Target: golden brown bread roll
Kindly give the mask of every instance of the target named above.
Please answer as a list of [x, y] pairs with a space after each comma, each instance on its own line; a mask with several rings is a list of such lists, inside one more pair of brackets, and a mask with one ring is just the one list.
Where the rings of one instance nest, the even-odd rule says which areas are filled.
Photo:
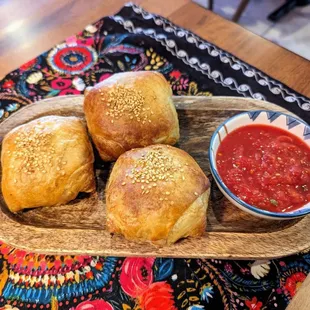
[[161, 245], [171, 244], [182, 238], [190, 236], [200, 236], [205, 231], [206, 217], [210, 187], [209, 181], [199, 166], [189, 154], [177, 148], [165, 145], [155, 145], [129, 151], [119, 157], [112, 170], [107, 186], [106, 193], [107, 215], [108, 228], [110, 232], [123, 234], [128, 240], [143, 241], [150, 241], [154, 244]]
[[98, 84], [94, 87], [87, 91], [84, 101], [84, 110], [89, 131], [102, 159], [108, 161], [112, 161], [116, 159], [124, 152], [133, 148], [147, 146], [153, 144], [175, 144], [179, 138], [179, 125], [176, 110], [171, 98], [172, 94], [171, 87], [162, 74], [150, 71], [134, 72], [118, 73]]
[[9, 132], [5, 137], [3, 141], [1, 158], [2, 168], [2, 192], [8, 207], [13, 213], [23, 209], [64, 204], [76, 198], [79, 192], [91, 192], [95, 190], [95, 185], [93, 167], [94, 157], [92, 147], [88, 138], [86, 129], [81, 120], [76, 117], [47, 116], [40, 118], [18, 127]]

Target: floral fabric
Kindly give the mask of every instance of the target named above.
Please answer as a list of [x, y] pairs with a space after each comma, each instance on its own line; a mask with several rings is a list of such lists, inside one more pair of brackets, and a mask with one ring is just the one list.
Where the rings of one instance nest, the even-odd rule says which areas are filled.
[[[306, 252], [286, 258], [267, 261], [243, 261], [192, 259], [95, 257], [87, 256], [64, 256], [36, 254], [17, 249], [0, 242], [0, 309], [20, 309], [125, 310], [186, 309], [190, 310], [207, 309], [234, 309], [239, 310], [284, 309], [306, 277], [310, 270], [310, 253]], [[24, 106], [45, 98], [83, 93], [85, 88], [107, 78], [115, 72], [145, 70], [157, 70], [163, 73], [169, 82], [175, 95], [187, 95], [208, 96], [215, 95], [252, 97], [273, 102], [284, 107], [309, 121], [310, 100], [292, 90], [193, 34], [174, 25], [164, 18], [149, 13], [134, 5], [127, 5], [117, 15], [104, 18], [34, 59], [7, 75], [0, 82], [0, 120], [4, 119]]]

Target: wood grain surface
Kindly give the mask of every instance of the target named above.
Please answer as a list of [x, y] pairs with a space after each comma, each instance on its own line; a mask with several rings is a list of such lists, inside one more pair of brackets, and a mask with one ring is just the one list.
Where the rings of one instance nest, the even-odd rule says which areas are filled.
[[[62, 0], [44, 1], [22, 0], [2, 0], [0, 7], [0, 78], [12, 70], [45, 51], [69, 36], [78, 32], [88, 24], [93, 22], [102, 17], [113, 14], [119, 10], [127, 0], [94, 0], [90, 1], [78, 0]], [[219, 16], [193, 3], [189, 0], [133, 0], [147, 10], [161, 15], [168, 18], [175, 23], [190, 30], [238, 57], [306, 96], [310, 96], [310, 62], [305, 59], [254, 34], [238, 25]]]
[[[104, 163], [97, 157], [95, 165], [97, 182], [97, 193], [91, 196], [82, 195], [67, 205], [56, 207], [34, 209], [16, 214], [10, 214], [1, 196], [0, 223], [0, 240], [17, 247], [43, 253], [107, 255], [120, 256], [156, 256], [179, 257], [236, 258], [249, 259], [278, 257], [295, 253], [310, 247], [310, 236], [306, 230], [310, 223], [310, 216], [292, 221], [271, 221], [255, 217], [244, 212], [232, 205], [229, 201], [225, 199], [212, 180], [209, 169], [208, 152], [210, 137], [218, 125], [227, 118], [245, 110], [268, 109], [283, 111], [280, 107], [264, 102], [252, 99], [226, 97], [174, 97], [180, 122], [180, 131], [181, 137], [178, 147], [182, 148], [193, 156], [211, 180], [212, 188], [207, 217], [207, 229], [205, 234], [202, 238], [194, 239], [185, 239], [170, 247], [158, 248], [148, 244], [141, 244], [127, 241], [121, 236], [111, 236], [105, 229], [105, 203], [104, 190], [112, 165], [108, 163]], [[83, 112], [82, 108], [83, 96], [68, 96], [48, 99], [25, 107], [0, 124], [0, 138], [1, 142], [6, 133], [13, 128], [36, 118], [47, 115], [74, 115], [83, 118]]]

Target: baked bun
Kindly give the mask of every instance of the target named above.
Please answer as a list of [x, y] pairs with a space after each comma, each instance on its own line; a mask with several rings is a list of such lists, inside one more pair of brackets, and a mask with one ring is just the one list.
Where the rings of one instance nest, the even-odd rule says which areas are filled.
[[172, 94], [171, 87], [162, 74], [150, 71], [141, 71], [139, 72], [128, 72], [115, 74], [92, 88], [87, 90], [84, 102], [84, 110], [89, 131], [102, 159], [106, 161], [111, 161], [115, 160], [123, 153], [133, 148], [142, 147], [158, 143], [174, 145], [179, 139], [179, 125], [176, 110], [172, 100]]
[[208, 201], [210, 190], [210, 182], [193, 158], [185, 152], [177, 148], [165, 145], [153, 145], [148, 147], [128, 151], [119, 157], [112, 170], [106, 189], [107, 221], [109, 231], [113, 233], [120, 233], [130, 240], [139, 241], [149, 241], [154, 244], [161, 245], [169, 245], [184, 237], [202, 235], [205, 230]]
[[42, 206], [53, 206], [67, 203], [71, 200], [75, 199], [79, 192], [91, 192], [95, 190], [95, 185], [93, 167], [94, 157], [92, 147], [87, 135], [87, 131], [81, 120], [76, 117], [47, 116], [40, 118], [18, 127], [9, 132], [5, 137], [3, 141], [1, 158], [2, 168], [2, 192], [6, 203], [9, 209], [14, 212], [29, 208], [34, 208]]

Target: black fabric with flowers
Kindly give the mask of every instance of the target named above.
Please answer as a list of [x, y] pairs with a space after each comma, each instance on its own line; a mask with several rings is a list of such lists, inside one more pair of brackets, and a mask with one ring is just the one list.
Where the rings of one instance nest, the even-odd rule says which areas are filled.
[[[310, 251], [286, 258], [267, 261], [241, 261], [219, 260], [149, 258], [131, 258], [45, 255], [25, 252], [0, 242], [0, 309], [102, 309], [106, 310], [153, 309], [242, 309], [284, 309], [310, 271]], [[107, 78], [115, 72], [145, 70], [157, 70], [163, 73], [170, 83], [175, 95], [189, 95], [206, 96], [217, 95], [251, 97], [273, 102], [295, 113], [309, 122], [310, 100], [306, 98], [224, 51], [159, 16], [153, 15], [134, 5], [127, 5], [115, 16], [104, 18], [34, 59], [7, 75], [0, 83], [0, 115], [1, 121], [24, 106], [45, 98], [74, 94], [82, 94], [87, 86], [92, 85]]]

